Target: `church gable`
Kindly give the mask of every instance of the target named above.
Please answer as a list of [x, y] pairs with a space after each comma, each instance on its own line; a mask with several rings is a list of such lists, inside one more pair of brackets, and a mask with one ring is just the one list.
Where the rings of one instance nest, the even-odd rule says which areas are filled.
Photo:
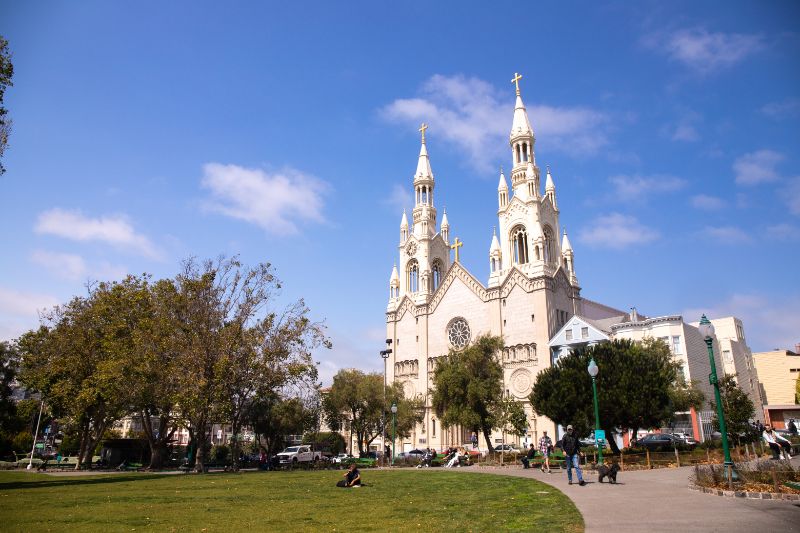
[[458, 281], [465, 286], [476, 296], [479, 301], [488, 301], [488, 292], [486, 288], [459, 263], [455, 262], [451, 266], [440, 285], [434, 294], [429, 304], [429, 312], [434, 313], [437, 308], [454, 282]]

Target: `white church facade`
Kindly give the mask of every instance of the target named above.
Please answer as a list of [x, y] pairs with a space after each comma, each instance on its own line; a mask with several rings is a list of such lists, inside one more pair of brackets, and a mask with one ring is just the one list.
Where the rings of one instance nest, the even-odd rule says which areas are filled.
[[[438, 358], [446, 355], [451, 348], [462, 348], [482, 334], [500, 335], [506, 344], [501, 357], [506, 393], [524, 402], [529, 422], [529, 433], [524, 439], [506, 438], [506, 442], [537, 441], [543, 430], [555, 435], [555, 423], [534, 414], [527, 400], [538, 373], [552, 365], [548, 341], [574, 314], [602, 318], [620, 315], [624, 312], [583, 299], [575, 265], [575, 255], [566, 233], [562, 235], [554, 181], [548, 167], [542, 192], [535, 152], [535, 136], [519, 90], [519, 76], [515, 76], [517, 91], [509, 142], [512, 158], [510, 185], [501, 171], [497, 193], [497, 231], [491, 238], [488, 254], [489, 274], [485, 284], [458, 261], [458, 239], [452, 241], [449, 222], [445, 213], [439, 222], [435, 205], [435, 180], [425, 142], [425, 124], [422, 128], [422, 142], [413, 183], [415, 204], [410, 222], [404, 211], [401, 221], [398, 264], [391, 271], [390, 296], [386, 311], [387, 339], [391, 341], [392, 354], [387, 362], [387, 380], [402, 382], [406, 396], [425, 398], [426, 407], [423, 421], [402, 444], [398, 443], [398, 451], [428, 446], [437, 448], [469, 442], [470, 428], [442, 429], [431, 406], [432, 381]], [[492, 436], [493, 445], [505, 439], [498, 433]], [[487, 447], [481, 434], [480, 448]]]

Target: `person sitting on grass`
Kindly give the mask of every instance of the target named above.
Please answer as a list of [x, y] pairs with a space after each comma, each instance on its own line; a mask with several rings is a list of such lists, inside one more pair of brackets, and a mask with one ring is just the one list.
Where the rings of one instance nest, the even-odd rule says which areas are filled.
[[355, 463], [351, 463], [349, 466], [348, 471], [344, 474], [344, 478], [337, 483], [337, 487], [347, 488], [354, 487], [360, 487], [362, 483], [360, 473]]

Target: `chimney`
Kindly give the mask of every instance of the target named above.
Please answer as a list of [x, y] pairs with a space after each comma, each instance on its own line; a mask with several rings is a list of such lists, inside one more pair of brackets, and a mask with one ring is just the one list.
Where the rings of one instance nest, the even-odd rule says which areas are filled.
[[638, 313], [635, 307], [631, 307], [630, 318], [631, 322], [637, 322], [639, 319]]

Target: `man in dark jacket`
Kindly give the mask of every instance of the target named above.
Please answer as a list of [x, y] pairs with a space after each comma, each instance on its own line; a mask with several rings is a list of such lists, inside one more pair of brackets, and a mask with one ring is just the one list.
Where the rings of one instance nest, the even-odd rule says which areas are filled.
[[527, 454], [522, 457], [521, 460], [524, 469], [528, 469], [530, 466], [530, 462], [535, 456], [535, 449], [534, 444], [531, 444]]
[[567, 432], [561, 440], [561, 447], [565, 454], [565, 461], [567, 469], [568, 483], [572, 485], [572, 468], [574, 467], [576, 471], [579, 485], [583, 486], [586, 484], [582, 476], [582, 472], [580, 468], [580, 444], [579, 440], [574, 434], [574, 430], [572, 425], [567, 425]]

